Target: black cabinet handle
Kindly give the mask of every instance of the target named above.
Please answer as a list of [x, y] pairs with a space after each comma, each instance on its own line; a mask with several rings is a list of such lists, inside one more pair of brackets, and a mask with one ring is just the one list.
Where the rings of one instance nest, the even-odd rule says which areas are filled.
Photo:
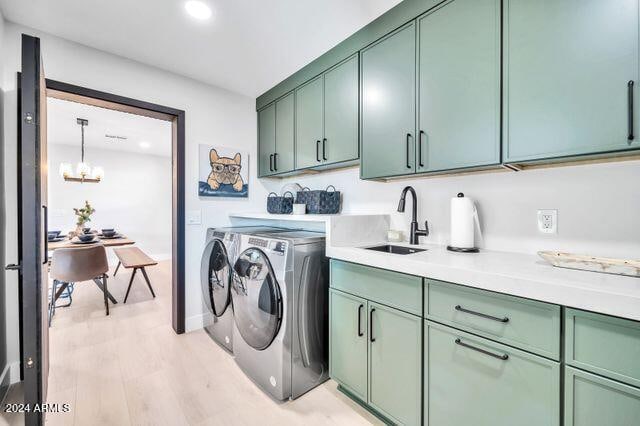
[[275, 171], [273, 169], [273, 154], [271, 154], [270, 157], [270, 170], [271, 172]]
[[358, 337], [362, 337], [364, 334], [361, 330], [361, 313], [364, 306], [363, 304], [360, 304], [358, 308]]
[[634, 140], [634, 127], [633, 129], [634, 115], [633, 111], [634, 103], [634, 81], [630, 80], [628, 83], [628, 140], [630, 141]]
[[375, 342], [375, 339], [373, 335], [373, 313], [375, 312], [375, 308], [372, 308], [370, 311], [369, 320], [370, 324], [369, 328], [370, 342]]
[[316, 143], [316, 156], [317, 162], [321, 162], [319, 151], [320, 147], [320, 140], [317, 140]]
[[326, 145], [327, 139], [325, 138], [323, 138], [322, 143], [322, 156], [323, 160], [327, 161], [326, 154]]
[[501, 360], [506, 360], [509, 358], [508, 354], [501, 354], [503, 355], [496, 354], [486, 350], [462, 342], [460, 338], [456, 338], [455, 340], [455, 344], [459, 345], [464, 347], [484, 354]]
[[420, 130], [419, 134], [418, 147], [418, 153], [419, 165], [420, 167], [424, 167], [422, 151], [422, 137], [425, 133], [424, 131]]
[[274, 153], [273, 155], [274, 171], [277, 171], [278, 170], [277, 165], [277, 159], [278, 153]]
[[44, 216], [43, 214], [44, 232], [44, 243], [43, 264], [47, 264], [48, 262], [48, 208], [46, 205], [42, 205]]
[[406, 136], [406, 167], [409, 169], [411, 169], [410, 160], [409, 149], [411, 133], [407, 133]]
[[495, 321], [505, 323], [509, 322], [509, 318], [505, 317], [501, 318], [482, 313], [475, 311], [469, 310], [464, 308], [459, 305], [456, 305], [454, 309], [458, 311], [477, 316]]

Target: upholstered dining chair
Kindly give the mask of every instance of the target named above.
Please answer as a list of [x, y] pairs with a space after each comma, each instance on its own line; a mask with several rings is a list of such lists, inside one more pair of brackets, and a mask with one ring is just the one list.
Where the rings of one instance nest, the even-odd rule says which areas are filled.
[[54, 250], [51, 262], [50, 275], [54, 282], [51, 291], [51, 301], [49, 305], [49, 324], [55, 312], [55, 305], [56, 301], [68, 286], [72, 283], [91, 280], [103, 291], [105, 307], [107, 317], [109, 314], [109, 299], [116, 303], [108, 291], [107, 286], [107, 273], [109, 269], [105, 247], [100, 244], [85, 247], [71, 248], [62, 248]]

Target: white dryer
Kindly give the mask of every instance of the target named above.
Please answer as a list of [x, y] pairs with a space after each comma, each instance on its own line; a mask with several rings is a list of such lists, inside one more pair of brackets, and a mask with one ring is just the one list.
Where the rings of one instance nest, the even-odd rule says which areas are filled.
[[328, 261], [325, 255], [325, 239], [322, 233], [302, 231], [293, 231], [275, 234], [257, 233], [241, 235], [238, 256], [233, 268], [237, 278], [233, 281], [231, 290], [234, 308], [234, 355], [237, 363], [250, 378], [277, 400], [294, 399], [328, 379]]

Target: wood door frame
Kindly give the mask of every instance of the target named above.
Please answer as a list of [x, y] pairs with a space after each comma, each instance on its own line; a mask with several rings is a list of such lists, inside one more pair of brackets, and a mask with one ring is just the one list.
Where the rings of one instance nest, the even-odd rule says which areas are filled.
[[148, 102], [70, 84], [46, 78], [47, 96], [145, 116], [172, 122], [172, 327], [178, 335], [185, 332], [185, 194], [185, 111]]

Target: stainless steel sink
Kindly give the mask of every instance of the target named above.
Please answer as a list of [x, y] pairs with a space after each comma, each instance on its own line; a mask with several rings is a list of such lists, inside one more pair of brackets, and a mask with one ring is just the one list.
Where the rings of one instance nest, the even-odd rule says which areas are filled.
[[426, 251], [425, 249], [421, 249], [402, 246], [390, 245], [379, 245], [381, 246], [368, 247], [364, 249], [396, 254], [405, 255]]

